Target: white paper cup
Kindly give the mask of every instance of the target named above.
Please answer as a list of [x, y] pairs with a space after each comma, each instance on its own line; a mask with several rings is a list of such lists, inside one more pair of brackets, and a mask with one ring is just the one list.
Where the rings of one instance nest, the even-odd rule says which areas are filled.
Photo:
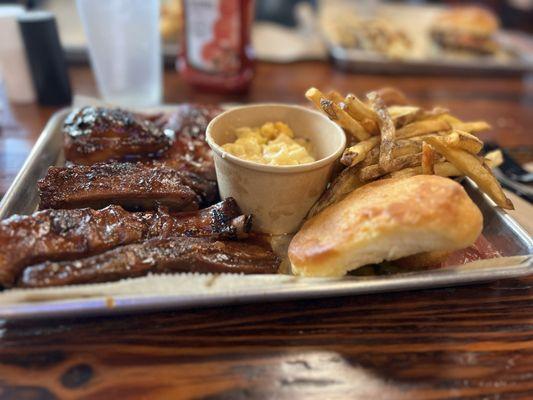
[[[213, 119], [207, 127], [206, 140], [213, 151], [219, 190], [222, 198], [234, 197], [243, 212], [253, 214], [255, 231], [272, 234], [282, 234], [295, 232], [310, 209], [324, 191], [329, 180], [336, 161], [341, 155], [345, 147], [346, 138], [343, 130], [321, 113], [300, 106], [281, 104], [259, 104], [234, 108], [223, 113]], [[312, 143], [314, 155], [317, 161], [303, 165], [280, 166], [265, 165], [241, 159], [226, 152], [221, 146], [235, 140], [235, 129], [246, 126], [257, 127], [267, 122], [281, 121], [287, 123], [297, 137], [309, 139]]]
[[0, 5], [0, 85], [5, 84], [8, 99], [15, 103], [30, 103], [35, 101], [35, 92], [19, 24], [17, 19], [25, 13], [23, 6], [7, 5]]

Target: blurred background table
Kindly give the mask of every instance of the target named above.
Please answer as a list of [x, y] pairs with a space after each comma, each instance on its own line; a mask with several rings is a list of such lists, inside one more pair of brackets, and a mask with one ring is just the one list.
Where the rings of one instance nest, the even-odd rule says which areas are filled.
[[[279, 399], [312, 398], [336, 399], [403, 398], [533, 398], [533, 278], [466, 287], [412, 292], [159, 313], [122, 317], [17, 323], [0, 321], [0, 399], [109, 398]], [[382, 76], [346, 74], [323, 62], [301, 62], [288, 65], [259, 63], [250, 92], [244, 96], [220, 96], [200, 92], [187, 87], [173, 70], [165, 72], [165, 102], [254, 102], [261, 101], [304, 102], [303, 94], [309, 86], [361, 93], [382, 86], [396, 86], [422, 105], [438, 104], [449, 108], [464, 119], [487, 119], [495, 128], [483, 138], [511, 148], [522, 162], [532, 161], [533, 81], [526, 77], [477, 77]], [[0, 194], [5, 193], [45, 124], [57, 108], [32, 105], [10, 106], [15, 121], [4, 119], [0, 128]], [[85, 66], [72, 66], [70, 70], [74, 93], [93, 96], [97, 94], [91, 70]]]

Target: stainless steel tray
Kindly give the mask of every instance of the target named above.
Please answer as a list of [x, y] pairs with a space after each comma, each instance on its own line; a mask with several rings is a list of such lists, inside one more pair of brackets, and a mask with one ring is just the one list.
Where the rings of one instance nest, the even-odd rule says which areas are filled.
[[[509, 216], [478, 190], [472, 182], [465, 180], [465, 186], [470, 195], [479, 206], [484, 216], [484, 235], [500, 252], [504, 257], [448, 268], [375, 277], [347, 277], [340, 279], [320, 279], [291, 277], [286, 275], [258, 276], [225, 275], [216, 283], [217, 277], [184, 274], [159, 278], [163, 282], [177, 284], [176, 289], [157, 290], [153, 292], [139, 292], [134, 279], [124, 284], [128, 289], [109, 295], [105, 290], [73, 295], [42, 297], [37, 296], [20, 302], [8, 299], [9, 291], [0, 294], [0, 318], [41, 318], [55, 316], [82, 316], [130, 312], [145, 310], [173, 309], [198, 306], [212, 306], [251, 302], [352, 295], [366, 293], [408, 290], [467, 284], [498, 279], [524, 276], [533, 273], [533, 242], [530, 236]], [[48, 123], [14, 182], [0, 203], [0, 219], [16, 214], [28, 214], [35, 210], [38, 202], [37, 181], [44, 176], [49, 165], [62, 165], [63, 159], [61, 125], [69, 110], [65, 109], [55, 114]], [[178, 287], [180, 283], [186, 282], [181, 293]], [[164, 111], [172, 106], [165, 106]]]
[[489, 58], [479, 60], [475, 59], [469, 60], [438, 58], [430, 58], [418, 60], [400, 60], [390, 59], [384, 56], [354, 49], [346, 49], [340, 46], [329, 44], [329, 51], [335, 64], [346, 71], [354, 72], [391, 73], [433, 75], [439, 74], [458, 75], [518, 75], [533, 72], [533, 62], [527, 58], [519, 57], [511, 62], [503, 62]]

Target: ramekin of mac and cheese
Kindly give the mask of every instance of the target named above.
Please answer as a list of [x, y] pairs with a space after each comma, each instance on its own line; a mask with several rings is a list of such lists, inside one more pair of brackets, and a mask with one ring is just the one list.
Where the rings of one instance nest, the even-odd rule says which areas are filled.
[[343, 130], [320, 113], [300, 106], [280, 104], [260, 104], [233, 108], [221, 114], [211, 121], [207, 129], [207, 141], [213, 151], [220, 194], [222, 198], [235, 197], [243, 212], [254, 214], [254, 229], [260, 232], [274, 234], [292, 233], [297, 230], [308, 211], [324, 191], [335, 164], [345, 148], [346, 139]]

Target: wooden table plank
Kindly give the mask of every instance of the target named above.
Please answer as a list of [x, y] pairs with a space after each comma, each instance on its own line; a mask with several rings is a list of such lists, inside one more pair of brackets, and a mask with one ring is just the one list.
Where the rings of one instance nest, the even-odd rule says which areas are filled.
[[[488, 399], [533, 398], [533, 277], [466, 287], [328, 299], [249, 305], [114, 317], [36, 322], [0, 322], [0, 399], [110, 398], [265, 399], [388, 399], [392, 398], [421, 399], [484, 398]], [[344, 74], [323, 63], [307, 62], [288, 65], [259, 64], [253, 85], [248, 95], [231, 97], [208, 94], [187, 87], [174, 71], [165, 73], [165, 101], [170, 102], [273, 101], [304, 102], [303, 94], [309, 85], [359, 93], [386, 85], [397, 86], [424, 105], [442, 104], [464, 118], [489, 120], [495, 128], [487, 137], [505, 146], [532, 146], [530, 128], [533, 124], [533, 85], [519, 78], [400, 77]], [[54, 109], [29, 105], [11, 107], [23, 129], [4, 129], [0, 134], [0, 191], [4, 191]], [[96, 95], [94, 81], [88, 67], [71, 67], [74, 91], [81, 94]]]

